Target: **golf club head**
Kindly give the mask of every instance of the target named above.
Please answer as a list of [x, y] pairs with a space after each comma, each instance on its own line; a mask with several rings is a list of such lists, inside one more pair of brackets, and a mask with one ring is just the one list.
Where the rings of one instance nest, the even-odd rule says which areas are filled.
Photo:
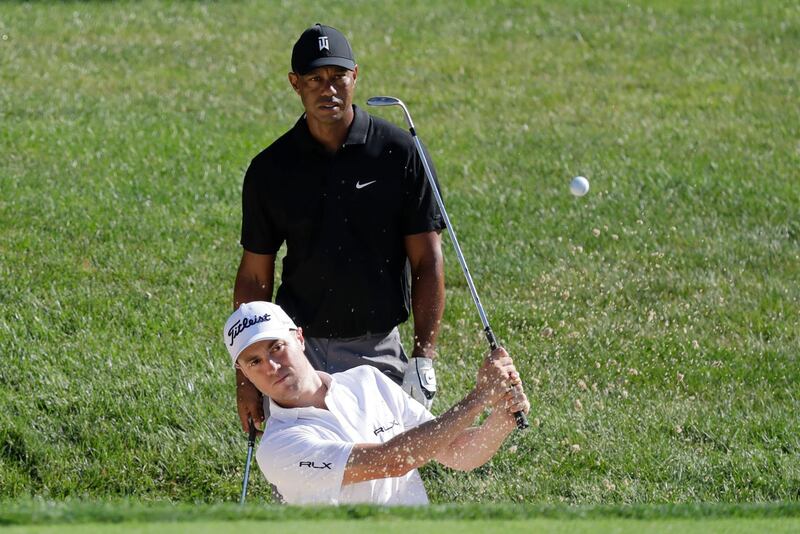
[[367, 104], [371, 106], [381, 106], [402, 105], [402, 102], [398, 98], [389, 96], [375, 96], [371, 97], [367, 100]]
[[401, 107], [412, 135], [415, 135], [414, 125], [408, 110], [403, 102], [398, 98], [390, 96], [376, 96], [368, 98], [367, 105], [372, 106], [392, 106], [396, 105]]

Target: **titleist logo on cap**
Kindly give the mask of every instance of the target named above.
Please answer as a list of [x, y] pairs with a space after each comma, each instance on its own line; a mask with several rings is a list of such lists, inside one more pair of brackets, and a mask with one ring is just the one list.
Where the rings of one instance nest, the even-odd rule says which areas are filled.
[[271, 316], [268, 312], [259, 316], [255, 316], [251, 318], [246, 317], [234, 323], [229, 329], [227, 333], [230, 339], [229, 346], [232, 346], [236, 337], [246, 329], [257, 324], [271, 320]]
[[240, 353], [253, 344], [262, 341], [292, 338], [291, 330], [298, 330], [291, 318], [276, 304], [265, 301], [253, 301], [248, 303], [242, 303], [236, 311], [232, 313], [222, 330], [223, 342], [228, 350], [234, 365]]

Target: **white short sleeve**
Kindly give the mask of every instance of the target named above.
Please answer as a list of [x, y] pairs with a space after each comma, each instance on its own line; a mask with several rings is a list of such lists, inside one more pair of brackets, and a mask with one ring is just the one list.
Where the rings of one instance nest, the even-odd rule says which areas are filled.
[[373, 370], [376, 377], [376, 381], [383, 397], [388, 403], [394, 403], [393, 412], [400, 415], [405, 431], [435, 418], [422, 404], [412, 398], [398, 385], [382, 373], [373, 367], [368, 367]]
[[268, 481], [275, 485], [288, 504], [338, 504], [345, 467], [354, 443], [326, 440], [308, 431], [302, 426], [288, 428], [263, 438], [256, 454], [258, 464]]

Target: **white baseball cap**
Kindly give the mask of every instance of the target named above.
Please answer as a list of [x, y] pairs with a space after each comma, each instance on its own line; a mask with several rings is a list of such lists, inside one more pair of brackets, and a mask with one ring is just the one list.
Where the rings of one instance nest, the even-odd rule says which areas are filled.
[[255, 301], [247, 303], [242, 303], [226, 322], [223, 333], [224, 340], [230, 354], [234, 367], [238, 357], [243, 350], [258, 341], [280, 339], [290, 339], [292, 329], [297, 331], [297, 327], [289, 316], [283, 311], [281, 307], [273, 303], [264, 301]]

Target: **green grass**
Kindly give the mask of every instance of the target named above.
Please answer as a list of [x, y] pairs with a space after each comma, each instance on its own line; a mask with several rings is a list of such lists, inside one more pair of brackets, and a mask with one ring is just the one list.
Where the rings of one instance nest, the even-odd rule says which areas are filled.
[[481, 532], [792, 532], [800, 526], [800, 509], [797, 504], [723, 505], [604, 506], [453, 504], [416, 508], [363, 506], [319, 507], [211, 505], [172, 505], [165, 503], [138, 504], [130, 502], [105, 503], [28, 501], [11, 503], [0, 511], [0, 525], [7, 525], [6, 532], [240, 532], [244, 529], [273, 527], [285, 532], [406, 532], [410, 529], [419, 530]]
[[[0, 499], [133, 499], [194, 503], [238, 500], [246, 445], [235, 416], [233, 375], [220, 339], [237, 267], [241, 177], [251, 157], [292, 125], [302, 108], [286, 81], [291, 45], [303, 27], [320, 20], [349, 34], [361, 66], [357, 102], [376, 94], [392, 94], [405, 100], [437, 164], [450, 214], [495, 331], [517, 359], [534, 405], [529, 432], [515, 434], [491, 463], [468, 475], [433, 465], [422, 470], [432, 501], [602, 504], [799, 501], [800, 491], [799, 371], [800, 261], [800, 124], [799, 91], [800, 7], [791, 1], [524, 2], [405, 2], [312, 3], [0, 3], [0, 494]], [[448, 294], [440, 345], [438, 413], [466, 392], [484, 346], [476, 313], [449, 244], [445, 244]], [[567, 183], [577, 173], [589, 177], [593, 189], [582, 200], [570, 197]], [[251, 484], [251, 502], [269, 503], [269, 489], [257, 473]], [[385, 118], [402, 123], [396, 111], [378, 110]]]
[[424, 507], [386, 507], [371, 505], [315, 506], [265, 505], [248, 501], [245, 506], [234, 504], [173, 503], [162, 501], [143, 502], [139, 500], [85, 501], [70, 499], [59, 501], [21, 499], [13, 502], [3, 502], [0, 508], [0, 525], [4, 526], [45, 524], [52, 523], [65, 524], [137, 522], [185, 522], [215, 520], [290, 521], [303, 519], [323, 522], [343, 519], [366, 520], [481, 520], [515, 521], [534, 519], [572, 520], [597, 519], [665, 520], [670, 519], [771, 519], [800, 517], [800, 503], [739, 503], [733, 504], [709, 503], [647, 505], [584, 505], [509, 503], [484, 503], [434, 504]]
[[[532, 532], [554, 534], [591, 534], [603, 532], [613, 532], [621, 534], [677, 533], [698, 534], [737, 534], [765, 532], [777, 533], [793, 533], [800, 527], [800, 519], [748, 520], [710, 520], [699, 523], [682, 520], [652, 521], [612, 520], [582, 521], [565, 521], [541, 519], [521, 521], [472, 521], [467, 523], [456, 521], [366, 521], [357, 523], [347, 520], [336, 520], [323, 523], [308, 521], [294, 521], [284, 522], [279, 525], [281, 532], [317, 534], [335, 534], [383, 532], [389, 534], [404, 534], [410, 529], [421, 531], [432, 530], [487, 534], [528, 533]], [[248, 521], [221, 522], [212, 521], [191, 524], [157, 523], [125, 523], [112, 525], [100, 524], [13, 527], [6, 530], [9, 534], [45, 534], [49, 533], [82, 534], [106, 533], [113, 534], [129, 534], [194, 533], [223, 534], [270, 528], [273, 524]]]

